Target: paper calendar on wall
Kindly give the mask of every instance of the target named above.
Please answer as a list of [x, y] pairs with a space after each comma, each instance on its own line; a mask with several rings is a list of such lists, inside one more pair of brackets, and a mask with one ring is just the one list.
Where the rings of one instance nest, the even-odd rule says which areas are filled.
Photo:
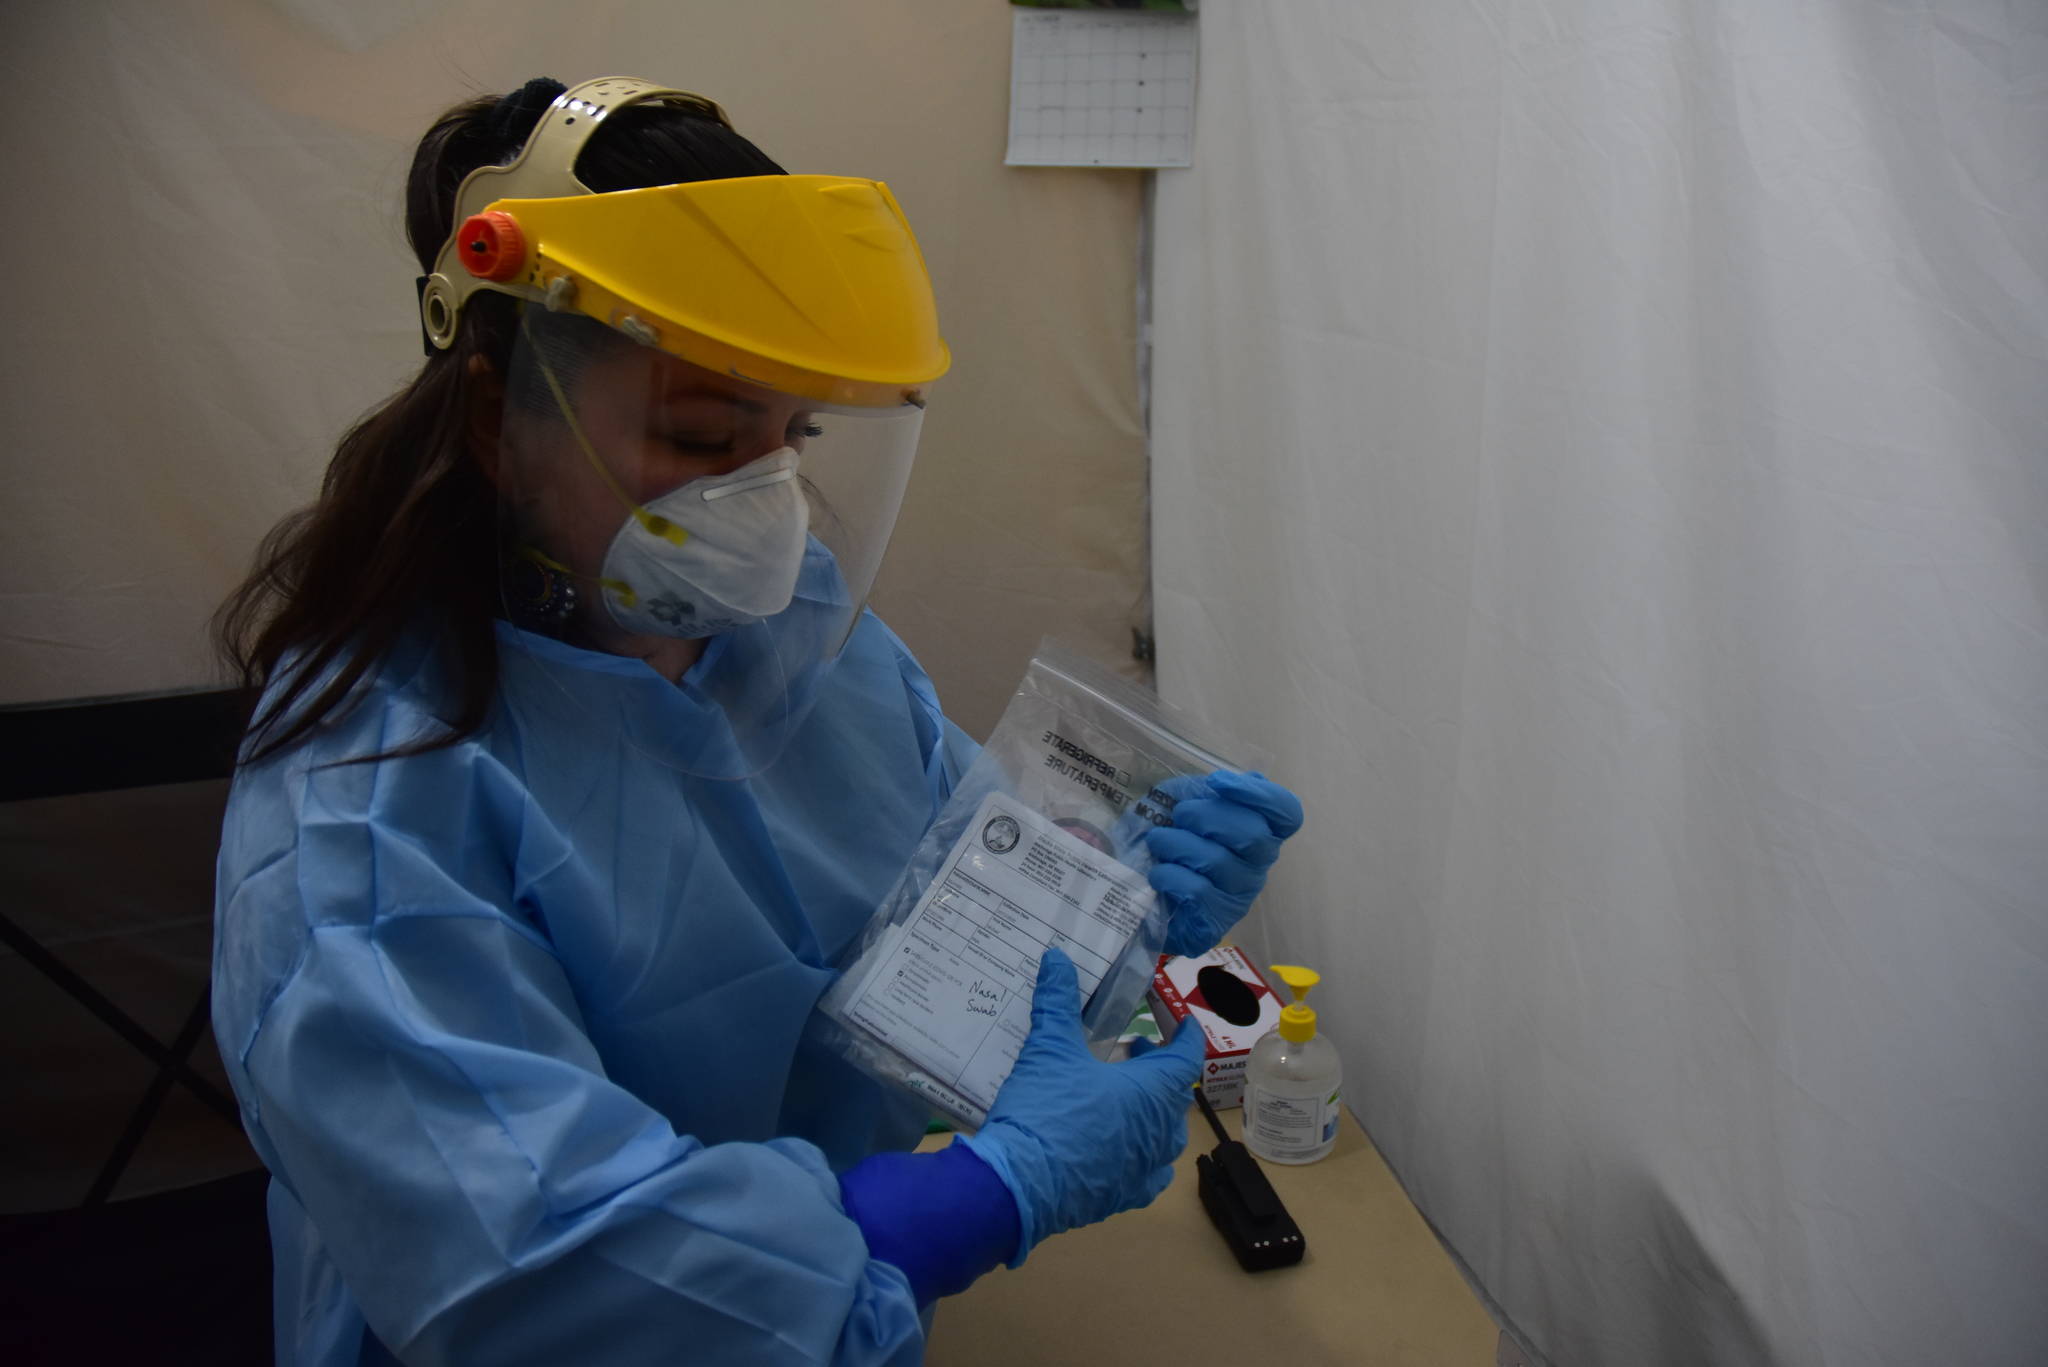
[[1194, 15], [1071, 11], [1014, 11], [1009, 141], [1005, 164], [1120, 167], [1184, 167], [1191, 164], [1197, 43]]

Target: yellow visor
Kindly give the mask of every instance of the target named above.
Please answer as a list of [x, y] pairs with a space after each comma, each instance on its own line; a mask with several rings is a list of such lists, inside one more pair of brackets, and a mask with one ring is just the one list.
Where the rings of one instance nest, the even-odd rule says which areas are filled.
[[451, 274], [467, 275], [470, 287], [495, 288], [594, 319], [680, 359], [749, 383], [823, 402], [875, 408], [922, 403], [922, 389], [950, 365], [922, 255], [895, 199], [880, 181], [806, 175], [749, 177], [543, 199], [500, 199], [466, 221], [452, 239]]

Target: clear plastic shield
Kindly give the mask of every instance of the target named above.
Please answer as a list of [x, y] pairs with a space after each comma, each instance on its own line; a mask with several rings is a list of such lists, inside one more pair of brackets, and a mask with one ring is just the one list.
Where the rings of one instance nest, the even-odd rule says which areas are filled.
[[[917, 404], [864, 408], [824, 404], [694, 365], [582, 316], [525, 308], [496, 431], [483, 435], [500, 499], [499, 545], [508, 649], [542, 660], [573, 649], [614, 657], [617, 669], [660, 675], [696, 706], [694, 734], [645, 737], [649, 749], [699, 778], [745, 778], [771, 764], [802, 723], [858, 618], [889, 540], [912, 465], [923, 414]], [[576, 735], [589, 723], [593, 696], [562, 671], [536, 670], [506, 696], [530, 734]], [[559, 688], [530, 683], [559, 676]]]

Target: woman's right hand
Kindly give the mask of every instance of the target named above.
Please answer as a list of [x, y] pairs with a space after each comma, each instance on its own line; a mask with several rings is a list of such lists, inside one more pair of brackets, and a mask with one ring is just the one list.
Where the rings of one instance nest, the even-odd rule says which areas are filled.
[[1032, 1009], [1032, 1026], [1009, 1077], [999, 1091], [983, 1129], [963, 1141], [999, 1175], [1017, 1203], [1023, 1230], [1012, 1267], [1042, 1238], [1148, 1204], [1172, 1181], [1172, 1164], [1187, 1142], [1185, 1114], [1205, 1053], [1202, 1030], [1183, 1026], [1170, 1045], [1119, 1064], [1102, 1063], [1089, 1053], [1081, 1025], [1078, 981], [1072, 962], [1057, 948], [1047, 949], [1041, 959]]

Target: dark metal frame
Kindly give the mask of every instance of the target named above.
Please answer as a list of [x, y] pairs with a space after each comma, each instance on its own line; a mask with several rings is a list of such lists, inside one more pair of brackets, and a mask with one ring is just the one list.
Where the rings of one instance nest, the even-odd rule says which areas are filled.
[[[240, 690], [213, 690], [100, 698], [0, 707], [0, 751], [9, 761], [0, 772], [0, 803], [226, 777], [232, 773], [235, 754], [252, 699]], [[94, 1207], [107, 1201], [174, 1085], [181, 1085], [239, 1131], [241, 1118], [233, 1100], [190, 1066], [190, 1056], [205, 1030], [210, 1012], [210, 986], [203, 987], [174, 1040], [165, 1044], [1, 912], [0, 941], [45, 975], [156, 1066], [156, 1072], [81, 1204]]]

